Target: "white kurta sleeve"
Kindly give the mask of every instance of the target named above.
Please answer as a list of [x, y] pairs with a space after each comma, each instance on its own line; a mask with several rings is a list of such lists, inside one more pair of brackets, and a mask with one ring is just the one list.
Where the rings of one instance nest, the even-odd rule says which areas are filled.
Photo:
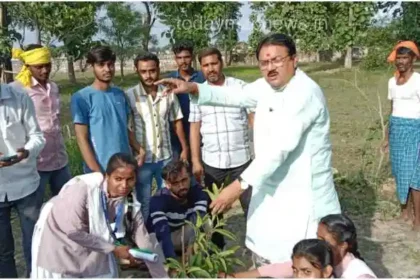
[[[261, 84], [260, 79], [254, 82], [249, 84], [240, 84], [233, 86], [213, 86], [205, 84], [198, 84], [199, 94], [198, 98], [191, 95], [191, 101], [200, 105], [220, 106], [229, 107], [255, 108], [262, 93], [257, 90], [259, 84]], [[237, 92], [241, 94], [232, 94], [233, 92]]]
[[268, 178], [270, 178], [274, 173], [285, 161], [289, 154], [297, 147], [308, 128], [314, 123], [325, 107], [323, 103], [315, 91], [319, 89], [308, 89], [307, 92], [303, 92], [296, 94], [292, 94], [285, 98], [284, 103], [277, 107], [273, 104], [274, 110], [278, 111], [272, 116], [277, 119], [266, 121], [275, 124], [270, 132], [268, 145], [262, 148], [248, 168], [242, 173], [241, 177], [249, 184], [256, 188], [262, 187]]

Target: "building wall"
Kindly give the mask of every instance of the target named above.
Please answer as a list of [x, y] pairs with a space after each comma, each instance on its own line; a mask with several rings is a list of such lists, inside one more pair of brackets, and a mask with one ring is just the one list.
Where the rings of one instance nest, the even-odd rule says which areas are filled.
[[[159, 54], [160, 64], [162, 72], [169, 71], [177, 69], [173, 54], [163, 53], [165, 54]], [[64, 58], [53, 59], [53, 72], [59, 72], [63, 73], [67, 72], [67, 60], [63, 57]], [[242, 65], [257, 66], [257, 61], [254, 54], [246, 56], [240, 61], [233, 63], [233, 65]], [[318, 58], [316, 53], [298, 53], [298, 58], [300, 62], [316, 62]], [[13, 68], [13, 72], [17, 73], [20, 69], [22, 64], [19, 60], [12, 60]], [[132, 58], [124, 64], [124, 70], [132, 71], [134, 67]], [[355, 48], [354, 57], [359, 58], [365, 54], [365, 50]], [[330, 54], [333, 61], [341, 58], [341, 52], [336, 52], [331, 54]], [[74, 64], [75, 71], [80, 71], [80, 64], [77, 60]], [[119, 72], [120, 64], [117, 60], [116, 65], [116, 71]]]

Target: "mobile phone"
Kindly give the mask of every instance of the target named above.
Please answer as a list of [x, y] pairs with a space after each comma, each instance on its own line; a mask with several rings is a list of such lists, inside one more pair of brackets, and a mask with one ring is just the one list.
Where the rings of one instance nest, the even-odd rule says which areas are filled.
[[13, 156], [0, 157], [0, 161], [9, 163], [10, 162], [17, 159], [17, 155], [13, 155]]

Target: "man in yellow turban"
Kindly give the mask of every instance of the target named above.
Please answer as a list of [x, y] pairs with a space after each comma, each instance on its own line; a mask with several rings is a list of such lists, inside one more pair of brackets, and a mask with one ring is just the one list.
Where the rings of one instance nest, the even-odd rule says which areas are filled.
[[[20, 59], [23, 63], [21, 70], [15, 78], [18, 81], [25, 87], [31, 86], [31, 78], [33, 75], [38, 76], [39, 80], [46, 82], [49, 77], [49, 73], [51, 70], [51, 56], [49, 50], [45, 47], [40, 46], [41, 47], [28, 49], [24, 51], [20, 49], [12, 49], [12, 58]], [[31, 45], [33, 46], [37, 46], [39, 45]]]
[[71, 179], [70, 169], [68, 163], [68, 157], [65, 146], [59, 117], [60, 113], [60, 95], [58, 85], [49, 79], [51, 68], [51, 58], [49, 50], [41, 45], [34, 44], [28, 46], [25, 51], [21, 51], [13, 50], [14, 57], [18, 57], [22, 60], [24, 64], [21, 70], [11, 85], [13, 87], [23, 89], [32, 100], [34, 104], [37, 121], [46, 141], [45, 146], [39, 155], [37, 161], [37, 168], [40, 178], [39, 187], [37, 191], [39, 193], [37, 202], [41, 207], [46, 186], [49, 185], [53, 196], [58, 194], [64, 184]]
[[419, 56], [419, 50], [415, 43], [411, 41], [400, 41], [394, 48], [387, 60], [394, 63], [396, 68], [396, 74], [388, 81], [388, 98], [391, 102], [391, 111], [387, 139], [384, 144], [384, 148], [387, 148], [389, 142], [390, 158], [393, 176], [395, 177], [397, 194], [401, 205], [401, 218], [406, 221], [413, 224], [413, 229], [420, 231], [420, 159], [419, 155], [420, 149], [420, 74], [414, 71], [414, 63]]

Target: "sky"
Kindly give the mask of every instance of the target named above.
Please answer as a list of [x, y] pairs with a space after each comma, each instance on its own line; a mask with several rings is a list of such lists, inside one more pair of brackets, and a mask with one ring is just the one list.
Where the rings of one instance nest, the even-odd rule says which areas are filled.
[[[239, 41], [247, 41], [248, 37], [252, 31], [252, 26], [249, 21], [249, 19], [251, 12], [250, 3], [246, 1], [241, 1], [243, 4], [240, 10], [241, 14], [241, 17], [239, 21], [240, 30], [239, 33]], [[162, 32], [163, 32], [169, 28], [163, 24], [158, 20], [157, 20], [152, 28], [151, 33], [158, 38], [158, 47], [163, 47], [167, 45], [170, 41], [165, 37], [161, 37]], [[24, 45], [27, 45], [35, 42], [36, 39], [35, 32], [31, 32], [30, 30], [26, 30]], [[140, 2], [132, 2], [135, 9], [145, 13], [144, 5]], [[392, 14], [392, 10], [387, 13], [389, 14], [384, 14], [381, 12], [376, 15], [376, 17], [388, 16]], [[105, 16], [105, 10], [102, 9], [99, 13], [99, 17]], [[18, 47], [18, 43], [15, 42], [13, 46]]]
[[[250, 6], [248, 2], [242, 1], [243, 5], [240, 10], [242, 16], [239, 22], [239, 26], [241, 26], [241, 29], [239, 33], [239, 41], [247, 41], [248, 37], [252, 30], [252, 26], [250, 26], [249, 21], [249, 17], [251, 13]], [[162, 38], [160, 34], [169, 28], [158, 20], [157, 20], [152, 28], [151, 33], [157, 37], [159, 43], [159, 47], [163, 47], [170, 43], [168, 39], [164, 37]], [[35, 32], [31, 32], [30, 30], [26, 30], [24, 45], [27, 45], [32, 43], [36, 43], [36, 37]], [[133, 5], [135, 9], [140, 11], [145, 12], [145, 9], [143, 4], [139, 2], [135, 2]], [[105, 15], [105, 11], [101, 10], [98, 16], [101, 17]], [[17, 42], [14, 42], [14, 48], [19, 46]], [[23, 30], [17, 30], [20, 32]]]

